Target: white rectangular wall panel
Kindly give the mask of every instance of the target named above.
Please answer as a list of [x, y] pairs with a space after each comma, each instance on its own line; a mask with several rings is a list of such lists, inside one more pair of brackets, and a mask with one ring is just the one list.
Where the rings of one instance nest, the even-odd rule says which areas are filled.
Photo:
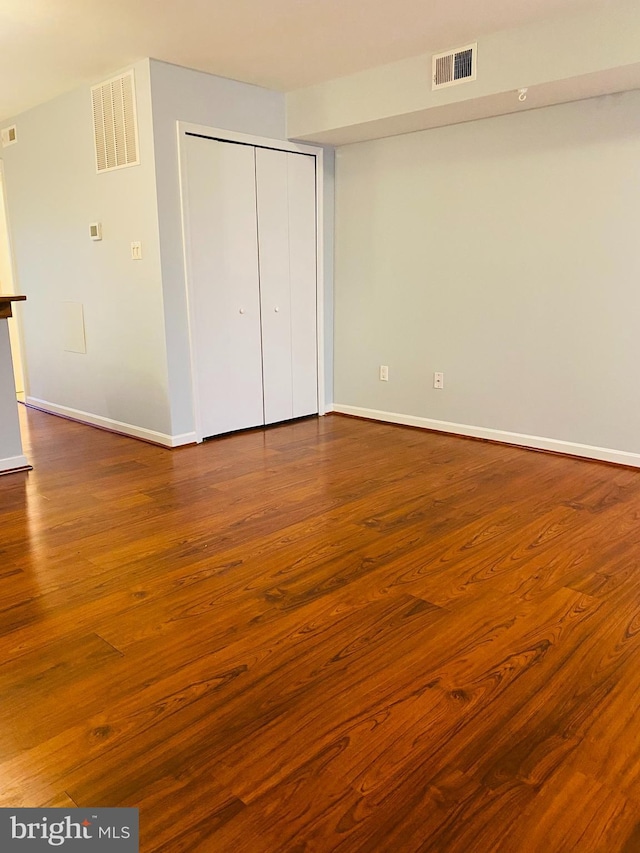
[[68, 352], [73, 352], [82, 354], [86, 354], [86, 344], [83, 303], [73, 302], [63, 302], [61, 307], [62, 311], [62, 321], [61, 326], [63, 338], [63, 349]]
[[264, 420], [262, 382], [262, 369], [254, 148], [187, 135], [185, 142], [186, 158], [186, 181], [185, 192], [187, 252], [192, 300], [191, 313], [194, 350], [194, 382], [198, 399], [201, 433], [205, 437], [262, 424]]

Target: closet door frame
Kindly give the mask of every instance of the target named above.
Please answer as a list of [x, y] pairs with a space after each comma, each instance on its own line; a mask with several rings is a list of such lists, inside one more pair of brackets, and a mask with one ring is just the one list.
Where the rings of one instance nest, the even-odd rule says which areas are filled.
[[195, 434], [197, 442], [203, 442], [203, 437], [199, 395], [196, 379], [197, 354], [194, 337], [195, 319], [194, 310], [194, 286], [189, 248], [189, 203], [187, 189], [185, 139], [194, 135], [216, 141], [228, 142], [314, 156], [315, 160], [316, 228], [316, 310], [318, 413], [323, 416], [326, 412], [324, 363], [324, 275], [323, 252], [324, 245], [323, 222], [324, 207], [323, 202], [323, 149], [319, 147], [250, 135], [212, 127], [178, 121], [177, 128], [184, 270], [186, 289], [190, 366]]

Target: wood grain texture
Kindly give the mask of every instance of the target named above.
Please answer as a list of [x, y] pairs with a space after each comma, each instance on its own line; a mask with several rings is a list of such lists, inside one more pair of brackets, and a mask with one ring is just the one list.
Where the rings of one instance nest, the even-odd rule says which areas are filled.
[[309, 420], [170, 451], [33, 411], [21, 410], [24, 438], [35, 471], [0, 479], [0, 806], [138, 806], [144, 853], [196, 851], [219, 853], [291, 853], [334, 851], [384, 853], [637, 853], [640, 849], [640, 726], [640, 471], [335, 416]]

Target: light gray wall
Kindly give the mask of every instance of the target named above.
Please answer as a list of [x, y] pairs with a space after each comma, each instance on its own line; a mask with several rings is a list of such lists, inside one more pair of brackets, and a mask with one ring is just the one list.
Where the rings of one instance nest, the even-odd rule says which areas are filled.
[[[179, 190], [176, 124], [178, 120], [276, 139], [285, 140], [285, 95], [153, 60], [145, 60], [135, 65], [141, 165], [97, 176], [95, 169], [89, 86], [81, 88], [17, 117], [19, 143], [4, 150], [7, 193], [18, 276], [16, 288], [29, 296], [29, 312], [25, 314], [25, 344], [30, 380], [30, 399], [171, 436], [183, 436], [193, 431], [193, 418]], [[325, 276], [327, 284], [327, 341], [325, 362], [329, 396], [332, 372], [331, 303], [333, 212], [333, 151], [327, 149], [325, 189]], [[87, 354], [65, 352], [61, 332], [62, 302], [83, 303], [87, 341]], [[95, 220], [103, 223], [103, 241], [89, 241], [88, 225]], [[142, 241], [143, 261], [130, 261], [130, 242]]]
[[[18, 278], [15, 289], [28, 295], [28, 311], [24, 311], [24, 338], [30, 382], [29, 397], [167, 435], [171, 431], [168, 392], [155, 181], [148, 60], [135, 64], [141, 165], [97, 175], [95, 165], [90, 90], [87, 85], [17, 117], [18, 143], [3, 150], [7, 197]], [[64, 351], [61, 324], [61, 304], [67, 300], [84, 304], [87, 354]], [[103, 242], [89, 240], [89, 223], [103, 222]], [[143, 261], [130, 260], [130, 242], [142, 241]]]
[[181, 219], [176, 122], [181, 121], [277, 139], [285, 139], [285, 113], [284, 94], [158, 61], [151, 60], [151, 89], [152, 93], [159, 220], [172, 424], [174, 435], [193, 431], [193, 415]]
[[[636, 0], [608, 0], [585, 8], [586, 4], [523, 26], [481, 35], [478, 39], [478, 75], [474, 82], [433, 91], [430, 84], [432, 53], [414, 56], [287, 93], [288, 131], [299, 138], [333, 144], [343, 144], [512, 112], [640, 87], [640, 6]], [[516, 93], [521, 86], [530, 89], [526, 107], [518, 102]], [[460, 45], [438, 45], [443, 50]]]
[[[640, 239], [640, 91], [340, 148], [336, 157], [335, 399], [337, 403], [640, 453], [640, 396], [637, 391], [640, 356]], [[433, 371], [445, 372], [445, 390], [433, 390]], [[378, 381], [379, 364], [389, 364], [389, 383]]]

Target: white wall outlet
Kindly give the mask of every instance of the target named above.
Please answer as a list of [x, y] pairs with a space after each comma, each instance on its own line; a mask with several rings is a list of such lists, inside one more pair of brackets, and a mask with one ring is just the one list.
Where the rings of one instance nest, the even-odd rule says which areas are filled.
[[135, 242], [131, 242], [131, 259], [138, 260], [142, 259], [142, 255], [141, 242], [136, 240]]
[[433, 387], [436, 389], [444, 389], [444, 374], [441, 372], [434, 372], [434, 376]]
[[380, 381], [388, 381], [389, 377], [389, 368], [385, 365], [381, 365], [379, 371], [379, 377]]

